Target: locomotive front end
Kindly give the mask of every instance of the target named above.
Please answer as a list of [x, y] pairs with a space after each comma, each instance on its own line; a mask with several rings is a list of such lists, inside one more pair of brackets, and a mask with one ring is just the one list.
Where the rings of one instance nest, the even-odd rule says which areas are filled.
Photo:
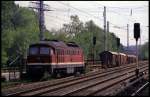
[[31, 77], [33, 78], [34, 76], [35, 78], [42, 77], [46, 71], [48, 73], [51, 74], [51, 65], [50, 65], [52, 61], [52, 55], [53, 51], [52, 48], [48, 47], [50, 46], [38, 44], [33, 44], [35, 45], [31, 45], [29, 48], [27, 59], [27, 74]]

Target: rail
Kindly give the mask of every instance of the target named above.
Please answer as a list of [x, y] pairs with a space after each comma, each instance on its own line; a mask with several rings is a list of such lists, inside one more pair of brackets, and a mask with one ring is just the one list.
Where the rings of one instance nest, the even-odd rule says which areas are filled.
[[140, 93], [138, 92], [140, 92], [146, 88], [149, 84], [149, 82], [148, 82], [141, 87], [134, 93], [130, 96], [135, 96], [136, 95]]
[[[45, 88], [48, 88], [48, 91], [50, 88], [56, 87], [57, 89], [56, 90], [60, 88], [57, 87], [57, 83], [55, 83], [56, 84], [56, 86], [51, 85], [49, 86], [49, 85], [47, 86], [47, 83], [45, 84], [46, 86], [45, 88], [43, 88], [42, 84], [41, 84], [41, 88], [39, 88], [39, 89], [44, 89], [47, 90]], [[72, 81], [71, 81], [71, 79], [66, 79], [66, 81], [61, 80], [64, 82], [64, 85], [65, 83], [67, 84], [67, 83], [69, 84], [69, 83], [71, 84], [70, 82], [72, 82], [73, 83], [74, 80], [76, 82], [77, 80], [80, 80], [77, 78], [74, 79], [73, 77]], [[97, 77], [101, 75], [96, 75], [96, 74], [93, 74], [93, 76], [91, 76], [91, 78], [94, 78], [95, 79], [94, 76], [96, 77], [97, 76]], [[35, 91], [35, 90], [38, 90], [38, 89], [33, 89], [35, 92], [36, 95], [37, 93], [39, 94], [38, 92], [40, 91]], [[85, 77], [85, 79], [90, 79], [90, 77], [87, 78]], [[26, 93], [27, 91], [26, 92], [25, 91], [24, 92], [22, 91], [22, 93]], [[110, 74], [115, 74], [111, 72]], [[59, 83], [59, 84], [63, 84], [63, 83]], [[38, 87], [40, 87], [39, 84]], [[31, 92], [29, 89], [28, 92], [30, 91]], [[41, 91], [44, 91], [44, 90], [41, 90]], [[21, 93], [21, 90], [19, 94]], [[117, 71], [119, 71], [119, 69]], [[111, 69], [110, 71], [112, 71]], [[85, 80], [83, 82], [85, 82]], [[101, 74], [104, 75], [104, 74]], [[25, 87], [24, 88], [25, 89]], [[125, 68], [124, 68], [125, 69]], [[128, 69], [127, 69], [128, 70]], [[92, 74], [91, 74], [92, 75]], [[82, 77], [81, 77], [82, 78]], [[83, 80], [83, 79], [82, 80]], [[18, 91], [19, 92], [19, 91]]]
[[85, 60], [85, 64], [87, 65], [92, 64], [101, 64], [101, 61], [99, 60]]

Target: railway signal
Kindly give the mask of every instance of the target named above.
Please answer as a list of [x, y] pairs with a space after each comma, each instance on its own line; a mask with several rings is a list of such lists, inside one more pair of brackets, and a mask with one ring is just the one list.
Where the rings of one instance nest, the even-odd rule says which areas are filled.
[[96, 36], [93, 36], [93, 66], [94, 64], [94, 59], [95, 55], [94, 50], [96, 43]]
[[135, 71], [137, 78], [139, 74], [138, 61], [138, 45], [137, 47], [138, 43], [138, 39], [140, 38], [140, 23], [134, 23], [134, 37], [136, 41], [136, 53], [137, 59], [136, 57], [137, 61], [136, 64], [137, 62], [137, 66]]
[[[120, 42], [120, 38], [116, 38], [117, 42], [117, 50], [118, 48], [117, 53], [119, 53]], [[119, 59], [119, 56], [118, 57]], [[117, 62], [117, 64], [118, 64], [118, 63]]]
[[120, 38], [117, 38], [117, 46], [119, 49], [120, 43]]
[[140, 23], [134, 23], [134, 37], [136, 40], [137, 42], [139, 37], [140, 39]]
[[93, 45], [97, 44], [96, 43], [96, 37], [94, 35], [93, 40]]

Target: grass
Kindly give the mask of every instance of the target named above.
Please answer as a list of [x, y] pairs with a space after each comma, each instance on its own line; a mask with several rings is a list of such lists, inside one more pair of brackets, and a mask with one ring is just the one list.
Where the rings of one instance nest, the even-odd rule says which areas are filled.
[[14, 87], [14, 86], [23, 84], [30, 83], [32, 81], [30, 80], [15, 80], [11, 81], [7, 81], [1, 82], [1, 87], [2, 89], [7, 88]]
[[[17, 86], [17, 85], [26, 84], [34, 82], [46, 81], [56, 79], [58, 79], [51, 76], [52, 75], [45, 74], [44, 75], [41, 79], [37, 80], [34, 80], [30, 78], [29, 80], [29, 78], [27, 79], [26, 77], [21, 80], [17, 79], [19, 80], [7, 81], [1, 81], [1, 88], [4, 89], [5, 89]], [[91, 71], [86, 69], [85, 73], [90, 72], [88, 71]]]
[[4, 89], [14, 87], [18, 85], [31, 83], [35, 82], [44, 81], [51, 80], [55, 78], [49, 77], [45, 78], [43, 78], [39, 80], [26, 79], [18, 80], [6, 81], [2, 82], [4, 81], [1, 81], [1, 88]]

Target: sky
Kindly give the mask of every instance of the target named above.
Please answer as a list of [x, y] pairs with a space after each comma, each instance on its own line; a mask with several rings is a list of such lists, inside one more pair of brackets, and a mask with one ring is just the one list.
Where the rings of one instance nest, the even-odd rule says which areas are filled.
[[[149, 28], [148, 30], [149, 24], [149, 10], [148, 12], [149, 2], [147, 1], [44, 1], [44, 4], [48, 5], [49, 7], [52, 11], [45, 11], [45, 25], [48, 30], [51, 30], [52, 28], [56, 28], [58, 29], [62, 27], [62, 24], [67, 23], [69, 23], [70, 17], [72, 15], [78, 15], [80, 20], [84, 23], [90, 20], [93, 20], [95, 23], [97, 25], [102, 28], [103, 28], [104, 22], [103, 14], [104, 6], [106, 6], [106, 20], [110, 22], [109, 31], [115, 33], [116, 36], [120, 38], [120, 42], [125, 46], [127, 46], [127, 24], [129, 24], [129, 45], [135, 45], [135, 40], [133, 36], [133, 26], [135, 22], [140, 23], [141, 31], [141, 44], [143, 44], [149, 40]], [[35, 6], [30, 2], [32, 1], [15, 1], [16, 4], [20, 4], [18, 5], [24, 7]], [[140, 39], [138, 43], [140, 44]]]

